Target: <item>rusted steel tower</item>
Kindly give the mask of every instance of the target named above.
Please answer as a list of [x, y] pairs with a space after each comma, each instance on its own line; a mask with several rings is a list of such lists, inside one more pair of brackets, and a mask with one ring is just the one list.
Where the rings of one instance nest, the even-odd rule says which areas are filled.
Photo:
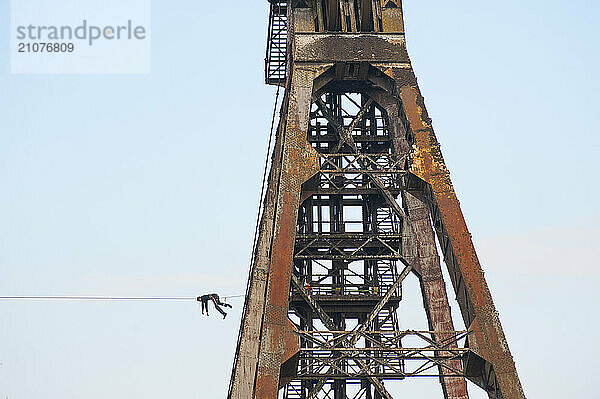
[[[498, 317], [412, 69], [405, 43], [401, 0], [270, 0], [270, 13], [265, 82], [285, 88], [256, 243], [248, 283], [246, 299], [228, 396], [232, 399], [392, 398], [384, 382], [422, 376], [439, 377], [444, 398], [467, 398], [466, 378], [485, 390], [491, 398], [517, 399], [525, 397]], [[411, 272], [419, 278], [429, 331], [400, 330], [397, 309], [402, 300], [402, 282]], [[436, 235], [466, 330], [458, 331], [454, 328], [435, 239]]]

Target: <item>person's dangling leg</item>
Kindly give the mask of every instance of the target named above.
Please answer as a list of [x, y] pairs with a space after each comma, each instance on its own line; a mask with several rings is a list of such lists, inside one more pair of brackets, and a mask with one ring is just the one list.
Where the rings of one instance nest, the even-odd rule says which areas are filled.
[[218, 305], [227, 307], [232, 308], [232, 306], [231, 305], [221, 301], [219, 296], [216, 294], [211, 294], [211, 298], [216, 301], [216, 302]]
[[203, 310], [206, 310], [206, 315], [209, 316], [208, 307], [208, 298], [207, 296], [203, 296], [202, 299], [202, 304]]
[[221, 302], [218, 298], [217, 301], [218, 305], [231, 308], [233, 307], [229, 304], [224, 302]]
[[227, 313], [223, 311], [223, 310], [219, 305], [214, 297], [211, 297], [211, 301], [212, 300], [216, 310], [220, 312], [223, 316], [223, 318], [225, 318], [227, 314]]
[[223, 310], [219, 305], [215, 305], [216, 310], [220, 312], [223, 316], [224, 319], [227, 315], [227, 313], [223, 311]]

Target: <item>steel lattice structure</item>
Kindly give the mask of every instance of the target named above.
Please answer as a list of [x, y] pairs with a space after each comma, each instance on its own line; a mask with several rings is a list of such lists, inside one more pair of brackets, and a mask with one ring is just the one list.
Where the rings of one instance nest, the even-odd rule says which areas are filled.
[[[266, 65], [266, 83], [285, 87], [285, 91], [249, 279], [246, 298], [228, 397], [232, 399], [393, 398], [384, 382], [419, 377], [438, 377], [445, 398], [468, 399], [466, 379], [478, 384], [492, 398], [525, 398], [505, 337], [429, 119], [406, 51], [402, 10], [400, 0], [271, 0]], [[400, 330], [397, 311], [402, 299], [402, 283], [410, 273], [419, 278], [429, 331]], [[458, 332], [454, 327], [435, 240], [437, 236], [466, 329]]]

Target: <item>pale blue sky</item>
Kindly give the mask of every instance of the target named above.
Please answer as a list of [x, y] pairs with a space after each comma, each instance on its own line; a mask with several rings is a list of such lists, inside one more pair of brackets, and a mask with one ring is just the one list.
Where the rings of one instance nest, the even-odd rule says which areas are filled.
[[[274, 89], [262, 83], [268, 2], [153, 1], [152, 8], [152, 73], [148, 75], [11, 75], [9, 57], [9, 1], [0, 2], [0, 88], [0, 293], [4, 295], [40, 294], [198, 295], [207, 291], [243, 294]], [[600, 353], [598, 311], [600, 300], [600, 272], [595, 252], [599, 235], [599, 129], [600, 5], [597, 1], [544, 1], [462, 2], [406, 0], [405, 7], [408, 46], [422, 90], [507, 335], [528, 398], [599, 398], [596, 358]], [[226, 320], [202, 317], [195, 303], [0, 303], [0, 398], [27, 399], [223, 398], [227, 387], [242, 301], [233, 299], [235, 309]], [[403, 327], [424, 327], [413, 278], [405, 290]], [[435, 380], [390, 385], [397, 395], [424, 393], [421, 397], [439, 397], [439, 386]]]

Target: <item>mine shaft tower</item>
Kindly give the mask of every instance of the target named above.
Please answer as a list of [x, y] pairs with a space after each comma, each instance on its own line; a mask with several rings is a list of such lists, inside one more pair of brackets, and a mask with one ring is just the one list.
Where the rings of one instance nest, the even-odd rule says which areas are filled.
[[[467, 379], [484, 389], [490, 398], [518, 399], [525, 397], [506, 340], [437, 141], [406, 50], [401, 0], [271, 0], [266, 65], [266, 82], [285, 89], [253, 256], [228, 399], [390, 398], [389, 381], [428, 376], [439, 379], [444, 398], [467, 399]], [[412, 272], [419, 280], [429, 327], [428, 331], [400, 330], [397, 310], [402, 300], [402, 281]], [[455, 330], [435, 239], [441, 250], [466, 330]]]

